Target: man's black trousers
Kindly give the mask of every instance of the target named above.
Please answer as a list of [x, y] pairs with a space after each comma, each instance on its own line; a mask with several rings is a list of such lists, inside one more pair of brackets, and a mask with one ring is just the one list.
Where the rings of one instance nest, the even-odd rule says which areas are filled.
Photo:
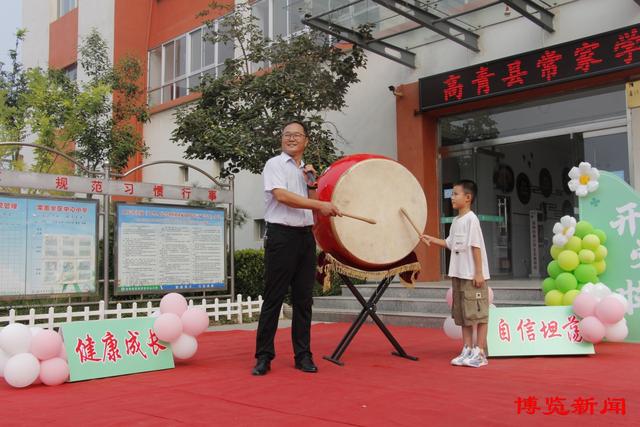
[[271, 359], [275, 358], [274, 339], [277, 330], [279, 314], [288, 289], [291, 288], [291, 299], [293, 310], [291, 334], [295, 359], [299, 360], [306, 356], [311, 356], [310, 343], [310, 334], [312, 311], [312, 296], [315, 279], [316, 259], [316, 247], [315, 240], [310, 227], [293, 227], [276, 224], [268, 223], [264, 246], [265, 250], [265, 289], [263, 295], [263, 301], [257, 333], [255, 357]]

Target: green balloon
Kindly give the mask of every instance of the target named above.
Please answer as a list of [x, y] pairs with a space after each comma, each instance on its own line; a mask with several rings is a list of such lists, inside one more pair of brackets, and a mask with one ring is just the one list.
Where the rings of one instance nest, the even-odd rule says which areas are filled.
[[587, 234], [589, 234], [593, 233], [594, 228], [593, 227], [590, 223], [584, 220], [580, 220], [576, 225], [575, 231], [575, 235], [580, 238], [584, 238]]
[[582, 289], [586, 283], [583, 283], [579, 282], [577, 288], [577, 290], [582, 290]]
[[563, 272], [563, 271], [557, 261], [554, 260], [549, 263], [547, 267], [547, 271], [550, 277], [555, 279], [559, 274]]
[[608, 250], [605, 246], [601, 245], [594, 251], [595, 255], [595, 261], [600, 261], [604, 259], [608, 254]]
[[552, 277], [548, 277], [543, 281], [542, 285], [542, 289], [545, 294], [552, 290], [556, 289], [555, 281]]
[[554, 260], [557, 260], [558, 256], [563, 249], [561, 247], [554, 245], [552, 245], [550, 249], [550, 253], [551, 255]]
[[582, 243], [582, 248], [587, 249], [594, 251], [600, 246], [600, 240], [597, 235], [593, 234], [588, 234], [583, 238]]
[[595, 264], [581, 264], [575, 269], [574, 274], [578, 281], [582, 283], [589, 283], [587, 282], [597, 283], [597, 272]]
[[578, 253], [582, 248], [582, 240], [578, 237], [574, 235], [570, 238], [568, 242], [563, 248], [563, 249], [568, 250], [570, 250], [576, 253]]
[[574, 300], [576, 297], [580, 292], [579, 290], [575, 289], [574, 290], [570, 290], [565, 293], [562, 300], [562, 305], [572, 305]]
[[562, 269], [566, 271], [573, 271], [580, 263], [579, 256], [574, 252], [570, 250], [564, 250], [559, 254], [557, 262]]
[[557, 290], [550, 290], [545, 296], [545, 305], [550, 306], [558, 306], [562, 305], [562, 302], [564, 294], [561, 292]]
[[558, 275], [555, 281], [556, 288], [563, 293], [577, 288], [578, 281], [575, 276], [571, 273], [566, 273], [566, 272]]
[[595, 229], [593, 232], [599, 239], [601, 244], [605, 244], [607, 240], [607, 236], [605, 232], [603, 230], [599, 229]]
[[590, 264], [594, 262], [596, 256], [594, 252], [588, 249], [581, 249], [578, 255], [580, 262], [586, 264]]
[[603, 259], [592, 264], [595, 268], [597, 275], [599, 275], [603, 274], [606, 270], [606, 261]]

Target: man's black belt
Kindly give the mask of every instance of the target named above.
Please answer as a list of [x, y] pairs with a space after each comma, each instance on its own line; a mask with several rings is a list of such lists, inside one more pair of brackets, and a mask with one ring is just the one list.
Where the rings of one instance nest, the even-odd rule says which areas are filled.
[[276, 230], [278, 229], [286, 231], [304, 232], [308, 232], [312, 230], [312, 226], [311, 225], [307, 226], [292, 226], [276, 223], [274, 223], [266, 222], [266, 225], [267, 229], [272, 229]]

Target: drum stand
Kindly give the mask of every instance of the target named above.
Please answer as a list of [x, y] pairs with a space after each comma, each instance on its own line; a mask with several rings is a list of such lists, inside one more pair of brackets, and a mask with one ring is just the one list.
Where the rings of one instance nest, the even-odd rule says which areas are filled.
[[363, 307], [360, 313], [344, 336], [331, 356], [324, 356], [323, 358], [343, 367], [344, 363], [339, 360], [359, 330], [366, 320], [367, 316], [370, 316], [397, 351], [390, 353], [393, 355], [416, 361], [418, 358], [407, 354], [376, 313], [376, 305], [383, 295], [389, 286], [394, 276], [393, 275], [385, 278], [381, 281], [367, 302], [351, 281], [349, 277], [342, 274], [339, 274], [343, 281]]

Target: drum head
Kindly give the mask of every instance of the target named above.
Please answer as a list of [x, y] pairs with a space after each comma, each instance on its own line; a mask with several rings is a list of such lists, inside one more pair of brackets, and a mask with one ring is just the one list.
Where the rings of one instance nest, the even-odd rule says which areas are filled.
[[421, 232], [426, 225], [427, 213], [426, 199], [421, 186], [411, 172], [399, 163], [392, 160], [374, 158], [357, 163], [342, 175], [336, 184], [331, 201], [344, 212], [374, 219], [378, 223], [374, 225], [347, 217], [331, 217], [331, 223], [333, 232], [336, 239], [350, 254], [364, 264], [370, 266], [390, 264], [401, 260], [415, 248], [420, 238], [399, 209], [404, 208]]

